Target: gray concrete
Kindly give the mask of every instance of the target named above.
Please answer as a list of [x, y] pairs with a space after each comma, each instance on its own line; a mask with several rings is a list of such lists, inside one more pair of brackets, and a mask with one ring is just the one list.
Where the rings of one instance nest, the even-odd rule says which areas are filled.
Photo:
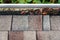
[[28, 16], [20, 16], [17, 15], [13, 16], [13, 21], [12, 30], [27, 30], [28, 28]]
[[43, 30], [45, 31], [49, 31], [50, 29], [50, 20], [49, 15], [44, 15], [43, 18]]
[[0, 30], [10, 30], [11, 26], [11, 20], [12, 16], [8, 15], [0, 15]]
[[51, 16], [51, 29], [54, 30], [60, 30], [60, 16]]

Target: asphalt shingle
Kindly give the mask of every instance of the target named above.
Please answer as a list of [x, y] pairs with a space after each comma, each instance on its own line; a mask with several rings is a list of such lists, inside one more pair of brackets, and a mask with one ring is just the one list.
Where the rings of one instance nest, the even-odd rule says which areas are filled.
[[50, 40], [60, 40], [60, 31], [51, 31], [50, 34]]
[[34, 31], [24, 31], [24, 40], [36, 40], [36, 32]]
[[16, 32], [10, 31], [9, 34], [9, 40], [23, 40], [23, 36], [24, 38], [23, 33], [24, 32]]
[[51, 30], [60, 30], [60, 16], [51, 16]]
[[45, 31], [37, 31], [37, 40], [49, 40], [49, 32]]
[[33, 30], [42, 30], [42, 15], [30, 15], [28, 18], [28, 29]]
[[0, 31], [0, 40], [8, 40], [8, 32], [6, 31]]
[[13, 21], [12, 30], [27, 30], [28, 28], [28, 16], [13, 16]]
[[40, 40], [60, 40], [60, 31], [37, 31], [37, 39]]
[[[43, 19], [42, 19], [42, 15], [13, 15], [13, 18], [12, 15], [0, 15], [0, 40], [60, 40], [60, 16], [57, 15], [54, 16], [54, 15], [53, 16], [51, 15], [50, 17], [49, 15], [43, 15]], [[43, 21], [43, 24], [42, 24]], [[51, 28], [51, 31], [50, 28]], [[12, 29], [12, 30], [9, 30]], [[13, 23], [11, 24], [11, 23]], [[43, 26], [43, 27], [42, 27]], [[11, 27], [12, 27], [12, 28]], [[43, 29], [42, 29], [43, 28]], [[57, 30], [57, 31], [56, 31]]]
[[45, 31], [49, 31], [50, 29], [50, 19], [49, 15], [44, 15], [43, 18], [43, 30]]
[[5, 30], [9, 31], [11, 27], [11, 20], [12, 16], [10, 15], [6, 16], [8, 15], [0, 15], [0, 30]]
[[36, 16], [38, 15], [33, 16], [35, 15], [29, 16], [31, 15], [27, 16], [13, 16], [13, 21], [12, 30], [42, 30], [42, 15]]
[[34, 31], [19, 31], [21, 32], [15, 31], [10, 31], [9, 34], [9, 40], [36, 40], [36, 32]]

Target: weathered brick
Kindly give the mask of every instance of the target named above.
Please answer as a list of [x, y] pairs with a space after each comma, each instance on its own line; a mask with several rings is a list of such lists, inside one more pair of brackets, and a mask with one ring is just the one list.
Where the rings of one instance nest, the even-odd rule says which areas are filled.
[[8, 32], [6, 31], [0, 31], [0, 40], [8, 40]]
[[24, 31], [24, 40], [36, 40], [36, 32], [34, 31]]
[[0, 15], [0, 30], [10, 30], [11, 26], [11, 20], [12, 16], [8, 15], [9, 16], [5, 15]]
[[60, 16], [51, 16], [51, 30], [60, 30]]
[[49, 15], [44, 15], [43, 18], [43, 30], [45, 31], [49, 31], [50, 29], [50, 20]]
[[14, 31], [10, 32], [9, 33], [9, 40], [23, 40], [24, 36], [23, 37], [23, 32], [22, 31], [18, 32], [12, 32]]
[[30, 15], [28, 18], [28, 29], [31, 30], [42, 30], [42, 15]]
[[13, 16], [13, 21], [12, 30], [27, 30], [28, 28], [28, 16], [15, 16], [17, 15]]

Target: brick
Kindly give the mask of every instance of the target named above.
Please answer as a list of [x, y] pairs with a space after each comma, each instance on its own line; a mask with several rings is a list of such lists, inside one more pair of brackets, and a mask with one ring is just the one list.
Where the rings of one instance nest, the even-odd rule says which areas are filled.
[[31, 30], [42, 30], [42, 15], [30, 15], [28, 18], [28, 29]]
[[13, 21], [12, 30], [27, 30], [28, 28], [28, 16], [15, 16], [17, 15], [13, 16]]
[[60, 30], [60, 16], [51, 16], [51, 30]]
[[37, 31], [37, 40], [49, 40], [49, 32], [47, 31]]
[[12, 16], [8, 15], [10, 16], [4, 15], [0, 15], [0, 30], [10, 30], [11, 26], [11, 20]]
[[12, 31], [10, 32], [9, 33], [9, 40], [23, 40], [23, 36], [24, 38], [23, 33], [22, 31], [18, 32], [14, 32]]
[[0, 40], [8, 40], [8, 32], [6, 31], [0, 31]]
[[34, 31], [24, 31], [24, 40], [36, 40], [36, 32]]
[[49, 31], [50, 29], [50, 20], [49, 15], [44, 15], [43, 18], [43, 30], [45, 31]]

